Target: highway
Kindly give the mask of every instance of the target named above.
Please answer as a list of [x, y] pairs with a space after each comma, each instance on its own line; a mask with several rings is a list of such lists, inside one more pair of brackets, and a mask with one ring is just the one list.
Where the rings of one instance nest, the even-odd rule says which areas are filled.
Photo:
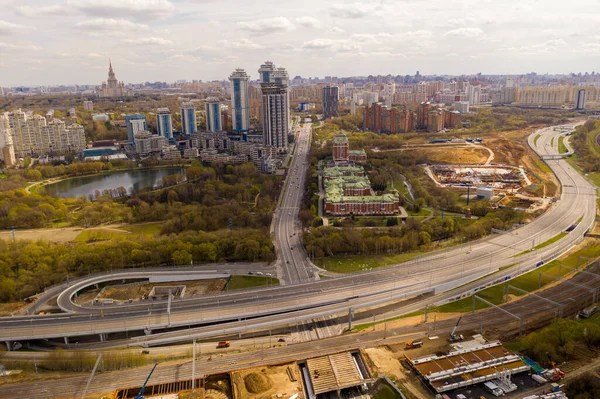
[[[594, 224], [596, 211], [595, 189], [563, 160], [546, 161], [563, 185], [561, 198], [542, 215], [530, 223], [506, 234], [501, 234], [398, 265], [326, 280], [305, 282], [288, 286], [256, 291], [224, 294], [173, 301], [170, 315], [166, 314], [166, 303], [113, 307], [105, 307], [101, 314], [99, 308], [83, 309], [75, 314], [0, 319], [0, 341], [10, 341], [56, 337], [68, 337], [137, 330], [154, 330], [171, 326], [194, 326], [203, 323], [230, 322], [227, 324], [199, 327], [187, 332], [175, 331], [150, 336], [143, 342], [130, 341], [134, 345], [156, 345], [190, 340], [194, 337], [207, 337], [235, 331], [248, 331], [259, 328], [272, 328], [311, 320], [316, 317], [344, 315], [350, 306], [356, 310], [382, 306], [425, 293], [435, 293], [438, 301], [449, 299], [458, 294], [452, 288], [464, 284], [463, 291], [493, 281], [497, 276], [485, 277], [475, 283], [468, 282], [503, 268], [503, 274], [533, 268], [540, 262], [552, 259], [582, 240], [583, 234]], [[291, 273], [286, 271], [293, 281], [311, 277], [306, 264], [301, 261], [306, 255], [300, 251], [299, 227], [294, 227], [293, 209], [283, 209], [300, 202], [300, 189], [294, 192], [285, 192], [288, 202], [284, 199], [276, 232], [278, 245], [286, 241], [295, 248], [282, 250], [282, 258], [287, 263], [305, 266]], [[550, 148], [551, 137], [559, 134], [548, 127], [530, 135], [530, 144], [533, 148], [533, 137], [539, 134], [536, 150], [540, 155], [555, 154], [558, 148]], [[526, 251], [566, 230], [574, 226], [567, 236], [550, 245], [534, 251]], [[395, 314], [409, 313], [414, 305], [399, 307]], [[296, 154], [294, 162], [300, 162]]]
[[281, 203], [274, 215], [275, 233], [275, 241], [280, 269], [278, 276], [282, 285], [289, 285], [312, 281], [319, 278], [314, 271], [302, 244], [302, 229], [298, 217], [308, 170], [308, 155], [310, 147], [312, 127], [311, 123], [306, 123], [297, 127], [295, 150], [288, 172], [288, 176], [284, 185]]

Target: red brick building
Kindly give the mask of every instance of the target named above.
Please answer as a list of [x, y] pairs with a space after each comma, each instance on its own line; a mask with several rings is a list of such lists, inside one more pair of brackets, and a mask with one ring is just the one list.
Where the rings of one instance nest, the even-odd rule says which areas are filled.
[[343, 162], [349, 160], [349, 144], [347, 136], [340, 132], [333, 138], [333, 158], [334, 162]]

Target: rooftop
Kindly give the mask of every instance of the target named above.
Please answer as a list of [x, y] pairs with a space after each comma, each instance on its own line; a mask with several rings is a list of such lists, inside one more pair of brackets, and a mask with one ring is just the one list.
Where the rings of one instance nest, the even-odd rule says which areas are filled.
[[346, 135], [341, 132], [340, 133], [333, 137], [333, 142], [336, 143], [348, 143], [348, 139]]
[[441, 356], [431, 355], [413, 359], [406, 357], [411, 364], [437, 392], [443, 392], [498, 378], [501, 372], [513, 374], [529, 370], [530, 366], [524, 363], [520, 356], [511, 353], [498, 341], [481, 344], [467, 344], [462, 348]]
[[336, 354], [310, 359], [306, 362], [310, 378], [315, 396], [323, 393], [356, 386], [362, 384], [364, 381], [350, 352], [344, 352]]

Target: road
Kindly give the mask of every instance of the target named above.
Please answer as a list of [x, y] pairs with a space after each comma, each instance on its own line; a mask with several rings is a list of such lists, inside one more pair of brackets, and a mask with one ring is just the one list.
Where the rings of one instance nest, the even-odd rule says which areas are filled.
[[308, 169], [308, 155], [310, 146], [312, 126], [309, 122], [294, 128], [297, 129], [295, 149], [284, 186], [281, 203], [274, 215], [275, 231], [275, 242], [280, 270], [278, 276], [282, 285], [289, 285], [312, 281], [319, 278], [314, 271], [302, 244], [302, 229], [298, 217], [306, 181]]
[[[168, 332], [147, 339], [158, 344], [180, 342], [195, 336], [207, 336], [262, 328], [270, 328], [308, 321], [314, 318], [346, 314], [350, 306], [356, 310], [386, 305], [424, 293], [436, 294], [435, 300], [442, 301], [455, 297], [459, 292], [451, 289], [465, 283], [462, 292], [495, 280], [499, 276], [486, 276], [474, 283], [468, 282], [501, 269], [506, 274], [531, 269], [541, 262], [550, 260], [579, 242], [596, 219], [595, 189], [563, 160], [547, 160], [548, 165], [552, 168], [563, 185], [561, 197], [546, 213], [528, 224], [509, 233], [494, 236], [395, 266], [334, 278], [251, 292], [233, 293], [173, 301], [170, 315], [166, 314], [167, 303], [157, 301], [150, 306], [135, 304], [125, 307], [106, 307], [102, 315], [97, 308], [88, 310], [90, 315], [74, 314], [0, 319], [0, 341], [5, 341], [87, 335], [144, 329], [149, 331], [172, 326], [190, 327], [204, 323], [220, 323], [194, 331], [199, 335]], [[290, 247], [282, 251], [282, 257], [292, 265], [301, 265], [305, 254], [300, 252], [300, 239], [291, 216], [297, 209], [281, 210], [282, 216], [277, 223], [278, 241], [287, 242]], [[550, 129], [541, 129], [529, 138], [533, 148], [533, 137], [539, 133], [536, 150], [541, 155], [553, 153], [556, 149], [549, 146], [552, 136], [558, 134]], [[574, 226], [568, 235], [554, 243], [538, 250], [526, 252], [533, 247]], [[283, 208], [299, 204], [300, 189], [285, 192]], [[310, 274], [306, 268], [297, 269], [294, 278], [306, 277]], [[410, 313], [411, 306], [399, 306], [395, 314]]]

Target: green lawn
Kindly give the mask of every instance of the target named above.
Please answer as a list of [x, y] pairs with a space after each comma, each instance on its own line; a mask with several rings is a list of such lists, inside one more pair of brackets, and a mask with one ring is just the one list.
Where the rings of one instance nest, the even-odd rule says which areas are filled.
[[[557, 235], [553, 237], [548, 240], [537, 245], [532, 248], [535, 250], [543, 248], [550, 245], [564, 237], [569, 233], [562, 232]], [[531, 252], [530, 250], [526, 250], [514, 256], [518, 256]]]
[[279, 285], [279, 280], [273, 277], [251, 276], [235, 275], [230, 278], [226, 286], [226, 290], [246, 289], [250, 288], [266, 286]]
[[[540, 272], [556, 276], [558, 276], [560, 270], [560, 275], [564, 275], [570, 271], [560, 267], [561, 264], [570, 268], [575, 268], [579, 265], [590, 260], [582, 258], [590, 258], [595, 259], [600, 257], [600, 246], [594, 243], [590, 243], [585, 247], [578, 251], [542, 266], [507, 282], [502, 284], [487, 288], [478, 292], [477, 296], [497, 305], [502, 303], [502, 295], [505, 285], [510, 284], [510, 285], [530, 292], [538, 289], [538, 281]], [[448, 312], [468, 312], [472, 310], [472, 296], [461, 300], [442, 305], [436, 308], [432, 308], [431, 311]], [[541, 283], [541, 287], [546, 285], [555, 281], [555, 280], [548, 276], [542, 276]], [[482, 302], [477, 300], [476, 305], [476, 309], [482, 309], [488, 306]], [[510, 294], [516, 296], [521, 296], [522, 294], [511, 289]]]
[[384, 255], [378, 255], [337, 256], [318, 259], [315, 260], [316, 265], [326, 270], [338, 273], [349, 273], [367, 270], [374, 268], [381, 267], [408, 261], [416, 257], [425, 254], [421, 252], [412, 252], [407, 253]]
[[560, 136], [559, 138], [558, 145], [558, 152], [561, 153], [565, 153], [568, 151], [567, 148], [564, 143], [565, 138], [564, 136]]
[[125, 230], [137, 235], [142, 235], [150, 237], [153, 237], [160, 234], [162, 228], [163, 222], [156, 222], [154, 223], [134, 224], [126, 226], [119, 227], [119, 229]]
[[431, 209], [427, 208], [422, 208], [418, 211], [420, 212], [411, 212], [407, 211], [408, 215], [411, 216], [417, 216], [426, 217], [430, 216], [433, 212]]
[[397, 399], [401, 397], [387, 384], [382, 384], [381, 388], [373, 398], [374, 399]]
[[74, 242], [90, 242], [105, 241], [122, 238], [129, 234], [125, 232], [119, 232], [114, 230], [96, 229], [92, 229], [88, 230], [85, 230], [75, 237]]
[[540, 136], [541, 135], [536, 135], [534, 139], [534, 146], [537, 146], [537, 142]]
[[551, 140], [550, 145], [551, 149], [553, 147], [554, 139], [556, 137], [552, 137]]

